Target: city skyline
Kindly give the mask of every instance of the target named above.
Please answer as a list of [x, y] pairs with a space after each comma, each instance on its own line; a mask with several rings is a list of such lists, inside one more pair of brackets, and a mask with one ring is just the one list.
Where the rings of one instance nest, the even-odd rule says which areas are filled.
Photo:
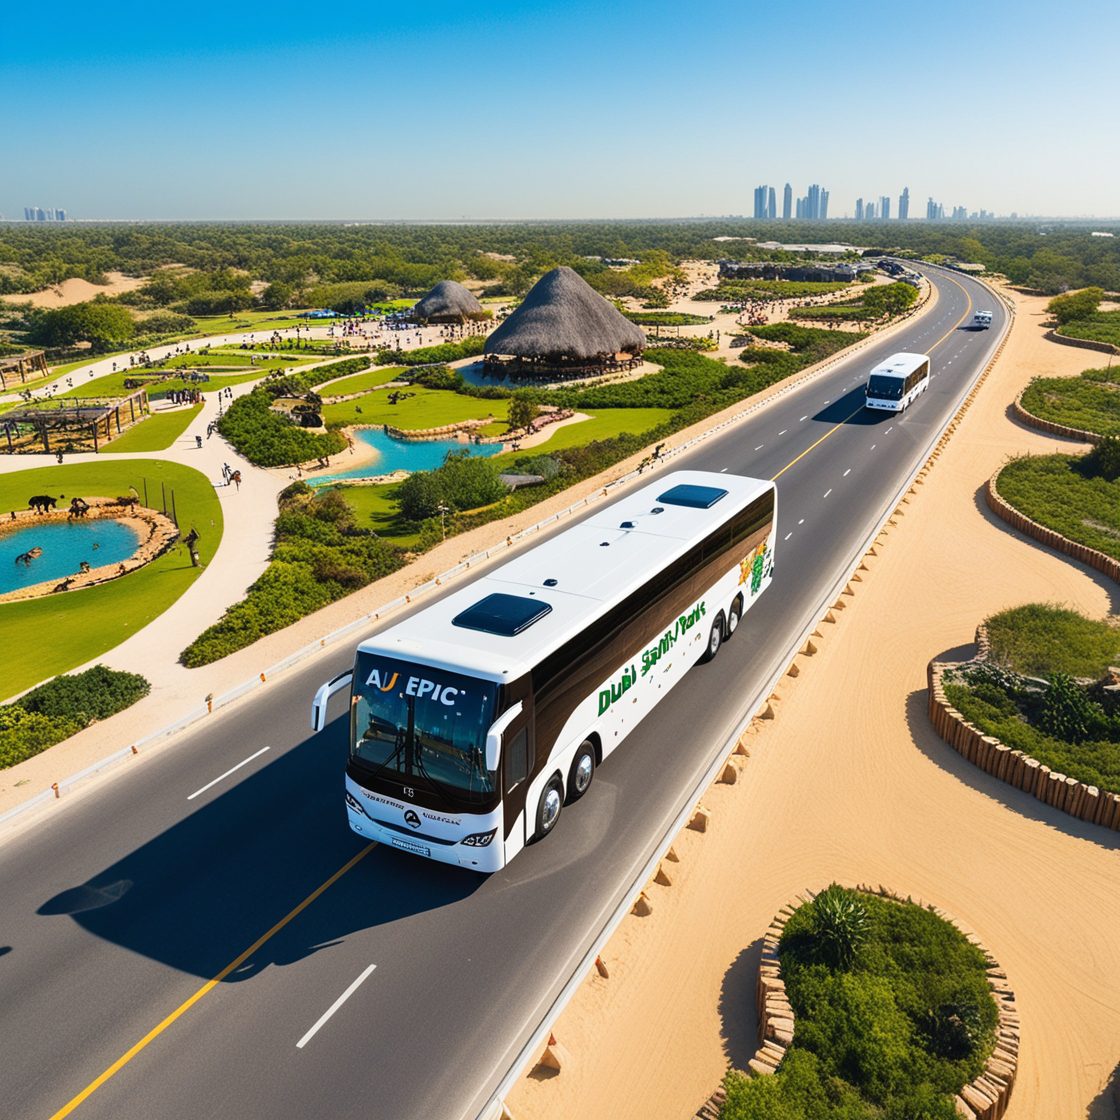
[[[289, 0], [279, 0], [267, 20], [246, 21], [230, 34], [227, 8], [201, 0], [190, 20], [126, 3], [101, 11], [64, 0], [52, 10], [50, 34], [12, 36], [0, 73], [14, 160], [0, 183], [0, 214], [17, 219], [30, 200], [66, 197], [68, 218], [158, 220], [635, 218], [740, 214], [751, 207], [743, 183], [773, 182], [776, 214], [785, 215], [785, 184], [827, 181], [834, 216], [874, 185], [908, 180], [917, 198], [982, 199], [989, 211], [1056, 217], [1116, 217], [1120, 153], [1067, 106], [1105, 103], [1104, 71], [1086, 63], [1079, 43], [1106, 41], [1120, 32], [1120, 8], [1093, 0], [1063, 12], [1063, 35], [1046, 34], [1050, 12], [1037, 0], [992, 0], [984, 20], [1001, 34], [969, 37], [976, 13], [961, 0], [947, 0], [935, 18], [909, 9], [869, 31], [823, 0], [807, 0], [806, 19], [790, 21], [779, 11], [709, 1], [682, 23], [678, 9], [660, 0], [611, 6], [501, 0], [491, 9], [473, 10], [443, 2], [346, 20], [310, 20]], [[831, 88], [838, 56], [864, 49], [916, 76], [912, 96], [922, 113], [886, 114], [855, 135], [854, 107]], [[749, 73], [714, 61], [703, 36], [681, 33], [693, 24], [719, 26], [721, 37], [754, 47]], [[1022, 103], [1025, 60], [1042, 57], [1056, 95]], [[743, 144], [742, 105], [771, 97], [782, 89], [782, 114], [757, 125]], [[623, 153], [632, 136], [658, 154], [653, 164]], [[193, 78], [188, 88], [167, 79], [187, 65]], [[679, 147], [701, 158], [661, 158]]]

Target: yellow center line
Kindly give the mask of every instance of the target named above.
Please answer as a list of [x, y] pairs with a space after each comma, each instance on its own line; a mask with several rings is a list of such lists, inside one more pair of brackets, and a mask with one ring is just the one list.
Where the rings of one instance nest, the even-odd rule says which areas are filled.
[[[775, 481], [796, 464], [864, 409], [862, 404], [788, 463], [772, 477], [771, 481]], [[972, 300], [966, 289], [952, 277], [943, 277], [959, 288], [966, 295], [967, 305], [961, 317], [930, 347], [928, 352], [931, 353], [956, 331], [972, 310]]]
[[52, 1116], [50, 1120], [61, 1120], [73, 1113], [75, 1109], [118, 1072], [170, 1026], [285, 927], [368, 854], [377, 844], [372, 842], [360, 851], [243, 952], [167, 1016], [95, 1079]]

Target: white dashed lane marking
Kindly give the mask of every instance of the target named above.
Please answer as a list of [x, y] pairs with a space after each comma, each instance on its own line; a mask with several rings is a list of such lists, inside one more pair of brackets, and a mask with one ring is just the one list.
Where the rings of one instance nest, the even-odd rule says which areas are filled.
[[832, 488], [831, 488], [823, 494], [823, 498], [827, 498], [831, 493], [832, 492]]

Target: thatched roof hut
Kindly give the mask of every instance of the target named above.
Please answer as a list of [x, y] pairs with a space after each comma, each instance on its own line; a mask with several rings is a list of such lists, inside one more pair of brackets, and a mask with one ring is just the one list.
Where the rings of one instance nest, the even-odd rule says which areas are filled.
[[542, 369], [605, 368], [636, 360], [646, 342], [645, 334], [569, 267], [559, 267], [545, 274], [528, 293], [522, 303], [487, 340], [484, 351], [491, 365], [501, 356], [516, 358], [520, 363], [538, 366]]
[[476, 297], [467, 289], [457, 282], [448, 280], [438, 283], [423, 297], [414, 306], [411, 312], [412, 317], [422, 322], [446, 322], [463, 323], [467, 320], [485, 318], [487, 314]]

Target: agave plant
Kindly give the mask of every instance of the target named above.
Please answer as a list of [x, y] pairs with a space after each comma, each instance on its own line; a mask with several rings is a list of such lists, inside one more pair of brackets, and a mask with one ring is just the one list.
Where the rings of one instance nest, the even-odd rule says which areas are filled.
[[812, 905], [811, 936], [816, 957], [834, 968], [847, 969], [852, 965], [860, 948], [867, 938], [869, 922], [867, 911], [857, 894], [834, 883], [816, 897]]

